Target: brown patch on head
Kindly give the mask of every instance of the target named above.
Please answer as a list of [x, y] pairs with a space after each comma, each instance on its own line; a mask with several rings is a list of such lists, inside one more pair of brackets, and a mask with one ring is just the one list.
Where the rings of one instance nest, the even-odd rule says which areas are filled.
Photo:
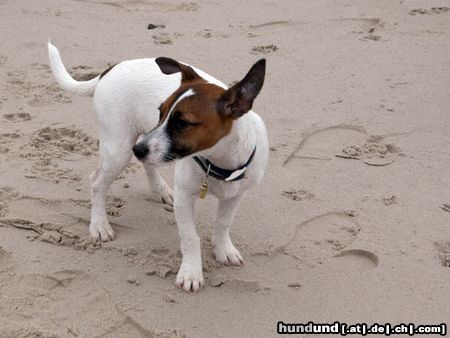
[[[167, 133], [172, 143], [172, 148], [171, 152], [184, 156], [209, 148], [216, 144], [219, 140], [230, 132], [233, 121], [231, 117], [220, 114], [217, 110], [217, 105], [219, 100], [225, 92], [223, 88], [207, 82], [203, 80], [199, 80], [191, 83], [184, 84], [163, 103], [161, 107], [161, 116], [160, 125], [164, 123], [167, 118]], [[180, 102], [176, 102], [187, 90], [192, 90], [194, 94], [183, 98]], [[170, 116], [167, 115], [171, 112]]]

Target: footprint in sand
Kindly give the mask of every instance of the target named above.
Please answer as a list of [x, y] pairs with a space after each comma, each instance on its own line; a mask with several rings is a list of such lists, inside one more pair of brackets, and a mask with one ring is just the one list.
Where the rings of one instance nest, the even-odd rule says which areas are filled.
[[0, 134], [0, 144], [9, 143], [13, 140], [17, 139], [21, 137], [21, 135], [15, 132], [11, 132], [13, 133], [4, 133]]
[[369, 40], [376, 41], [380, 41], [382, 37], [377, 33], [386, 25], [378, 18], [344, 18], [338, 20], [341, 22], [348, 23], [354, 26], [354, 22], [358, 24], [357, 30], [353, 29], [352, 32], [353, 33], [363, 37], [359, 39], [364, 41]]
[[285, 161], [283, 165], [289, 168], [290, 167], [297, 166], [298, 163], [308, 161], [329, 161], [333, 159], [334, 155], [342, 151], [342, 149], [349, 145], [356, 144], [362, 144], [367, 138], [367, 134], [363, 128], [359, 126], [347, 125], [339, 125], [321, 129], [308, 133], [300, 142], [296, 148]]
[[4, 119], [10, 122], [17, 122], [30, 121], [31, 119], [31, 115], [28, 113], [14, 113], [12, 114], [3, 114]]
[[399, 148], [392, 144], [384, 144], [384, 139], [402, 134], [396, 134], [380, 136], [370, 136], [361, 126], [347, 125], [338, 125], [317, 130], [309, 133], [302, 139], [296, 148], [283, 163], [284, 167], [297, 171], [299, 166], [308, 169], [318, 170], [325, 162], [338, 158], [345, 159], [360, 160], [364, 163], [371, 166], [385, 166], [393, 163], [395, 159], [398, 155], [402, 155]]
[[438, 251], [441, 264], [446, 267], [450, 267], [450, 242], [448, 241], [438, 241], [433, 243], [434, 248]]
[[4, 133], [0, 134], [0, 154], [6, 154], [10, 152], [10, 148], [6, 145], [8, 145], [14, 142], [14, 140], [18, 139], [22, 136], [20, 134], [13, 132], [11, 133]]
[[446, 212], [450, 212], [450, 204], [447, 203], [446, 205], [445, 203], [441, 205], [441, 209]]
[[304, 261], [318, 261], [335, 256], [340, 253], [355, 240], [361, 228], [352, 215], [345, 212], [330, 212], [315, 217], [305, 221], [296, 226], [295, 233], [288, 242], [283, 247], [283, 252], [289, 256]]
[[68, 154], [76, 154], [84, 156], [89, 156], [95, 154], [98, 150], [98, 141], [80, 130], [70, 126], [71, 127], [54, 128], [46, 127], [33, 133], [30, 144], [34, 149], [32, 153], [34, 154], [38, 153], [40, 157], [47, 155], [52, 158], [61, 158]]
[[[56, 102], [61, 103], [68, 103], [72, 101], [57, 84], [53, 83], [46, 85], [39, 82], [33, 82], [25, 72], [17, 70], [7, 72], [6, 89], [8, 90], [18, 98], [26, 100], [30, 106], [41, 106]], [[41, 78], [48, 75], [48, 69], [43, 69]]]
[[152, 35], [152, 37], [154, 44], [159, 45], [172, 45], [173, 43], [171, 36], [169, 33], [161, 32], [163, 33], [160, 33]]
[[263, 55], [271, 53], [278, 51], [279, 48], [276, 45], [272, 44], [270, 45], [262, 45], [253, 47], [251, 51], [251, 54], [255, 54], [256, 55], [261, 54]]
[[229, 35], [221, 33], [214, 31], [211, 29], [203, 29], [203, 30], [196, 33], [196, 35], [201, 37], [204, 38], [228, 38], [229, 36]]
[[70, 127], [55, 128], [47, 127], [46, 128], [40, 129], [32, 134], [29, 146], [34, 149], [28, 153], [23, 155], [23, 157], [36, 157], [48, 162], [52, 159], [59, 158], [67, 158], [74, 154], [84, 156], [89, 156], [95, 154], [98, 149], [98, 141], [81, 131], [81, 130]]
[[314, 194], [305, 190], [288, 190], [282, 192], [282, 195], [294, 201], [301, 201], [313, 199], [315, 196]]
[[54, 128], [48, 127], [38, 130], [32, 134], [29, 146], [25, 149], [31, 149], [29, 152], [21, 155], [22, 157], [35, 159], [31, 169], [27, 169], [26, 178], [42, 178], [58, 184], [62, 180], [74, 182], [80, 182], [82, 178], [79, 174], [73, 172], [72, 166], [62, 161], [55, 161], [59, 159], [64, 160], [78, 160], [80, 155], [86, 157], [95, 154], [98, 150], [98, 141], [80, 130], [69, 126], [71, 127]]
[[107, 214], [114, 217], [118, 217], [121, 216], [125, 206], [126, 206], [126, 201], [119, 197], [109, 197], [107, 201], [107, 205], [106, 208]]
[[408, 12], [408, 14], [413, 16], [420, 15], [439, 14], [450, 12], [450, 8], [448, 7], [433, 7], [430, 9], [423, 9], [419, 8], [417, 9], [413, 9]]

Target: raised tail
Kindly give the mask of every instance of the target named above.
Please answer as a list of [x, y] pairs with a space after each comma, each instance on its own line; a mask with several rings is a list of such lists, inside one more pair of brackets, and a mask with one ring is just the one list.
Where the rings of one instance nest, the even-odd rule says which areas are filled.
[[99, 81], [100, 75], [90, 80], [86, 81], [78, 81], [73, 78], [67, 71], [61, 59], [60, 53], [56, 47], [49, 41], [48, 44], [48, 52], [50, 64], [53, 74], [60, 86], [67, 91], [75, 94], [89, 96], [93, 96], [96, 86]]

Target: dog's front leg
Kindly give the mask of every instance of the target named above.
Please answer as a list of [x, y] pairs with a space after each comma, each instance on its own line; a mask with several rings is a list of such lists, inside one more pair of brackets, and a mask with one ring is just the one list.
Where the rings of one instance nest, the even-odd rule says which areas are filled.
[[234, 217], [242, 197], [242, 194], [229, 199], [219, 201], [216, 219], [214, 226], [213, 237], [214, 252], [217, 262], [228, 265], [234, 265], [238, 266], [243, 264], [243, 259], [239, 251], [234, 246], [229, 236], [230, 227], [233, 222]]
[[200, 239], [197, 233], [194, 218], [194, 210], [195, 198], [194, 196], [181, 193], [175, 190], [174, 210], [178, 228], [179, 235], [181, 243], [182, 261], [181, 266], [176, 278], [176, 284], [179, 288], [183, 288], [187, 292], [195, 292], [204, 285], [204, 280], [202, 272], [201, 250], [200, 243]]

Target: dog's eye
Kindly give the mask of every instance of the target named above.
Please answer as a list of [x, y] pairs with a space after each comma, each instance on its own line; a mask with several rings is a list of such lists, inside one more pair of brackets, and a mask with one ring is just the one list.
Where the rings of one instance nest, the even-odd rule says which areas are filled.
[[194, 126], [198, 125], [200, 123], [197, 123], [185, 120], [180, 117], [182, 113], [176, 112], [174, 113], [174, 117], [172, 121], [173, 125], [174, 128], [179, 129], [185, 129]]
[[180, 120], [179, 118], [174, 120], [174, 127], [178, 129], [184, 129], [189, 127], [193, 125], [193, 124], [188, 121], [181, 119]]

